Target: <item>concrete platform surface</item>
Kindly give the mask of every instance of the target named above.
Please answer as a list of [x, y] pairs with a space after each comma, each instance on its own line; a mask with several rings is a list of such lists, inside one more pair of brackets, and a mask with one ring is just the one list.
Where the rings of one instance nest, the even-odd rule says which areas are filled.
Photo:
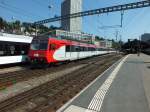
[[135, 54], [131, 54], [126, 56], [120, 60], [108, 69], [102, 74], [83, 90], [77, 95], [58, 110], [57, 112], [150, 112], [150, 56], [143, 54], [142, 53], [139, 57]]

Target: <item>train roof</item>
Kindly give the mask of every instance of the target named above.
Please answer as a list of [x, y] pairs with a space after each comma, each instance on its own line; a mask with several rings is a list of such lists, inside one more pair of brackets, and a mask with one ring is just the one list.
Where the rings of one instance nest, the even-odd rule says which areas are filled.
[[4, 33], [0, 33], [0, 41], [14, 42], [27, 43], [31, 43], [31, 42], [33, 38], [33, 37], [21, 35], [10, 34]]

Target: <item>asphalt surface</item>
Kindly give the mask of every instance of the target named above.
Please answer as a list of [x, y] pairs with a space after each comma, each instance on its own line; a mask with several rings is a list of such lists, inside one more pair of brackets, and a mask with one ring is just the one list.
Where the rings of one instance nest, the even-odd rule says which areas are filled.
[[142, 54], [139, 57], [135, 54], [131, 54], [118, 62], [109, 69], [102, 75], [96, 79], [96, 81], [84, 90], [73, 99], [70, 101], [68, 103], [58, 110], [58, 112], [150, 112], [150, 56]]

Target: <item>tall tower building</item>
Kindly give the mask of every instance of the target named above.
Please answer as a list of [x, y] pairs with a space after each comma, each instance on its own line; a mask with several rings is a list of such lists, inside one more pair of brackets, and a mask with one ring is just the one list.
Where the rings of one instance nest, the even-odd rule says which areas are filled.
[[[68, 14], [70, 14], [80, 12], [82, 11], [82, 0], [64, 0], [61, 5], [61, 15], [64, 16]], [[81, 32], [82, 24], [82, 19], [80, 16], [79, 18], [75, 18], [63, 20], [61, 22], [61, 26], [63, 30], [74, 32]]]

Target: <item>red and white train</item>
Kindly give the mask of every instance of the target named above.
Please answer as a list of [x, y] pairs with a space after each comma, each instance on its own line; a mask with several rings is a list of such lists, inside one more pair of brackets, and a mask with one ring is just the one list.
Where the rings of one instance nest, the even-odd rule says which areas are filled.
[[[66, 32], [64, 31], [63, 33], [61, 30], [61, 36], [60, 33], [60, 29], [58, 34], [58, 31], [48, 33], [48, 34], [40, 36], [34, 38], [31, 44], [31, 46], [29, 52], [29, 57], [32, 63], [47, 63], [47, 64], [59, 62], [66, 61], [76, 60], [80, 59], [94, 56], [99, 55], [106, 54], [114, 51], [104, 48], [99, 47], [93, 44], [83, 43], [78, 37], [78, 40], [75, 40], [75, 38], [71, 37], [71, 34], [68, 34], [66, 37]], [[79, 35], [77, 36], [82, 36], [83, 39], [83, 36], [83, 35]], [[86, 35], [84, 35], [84, 37], [86, 37]]]

